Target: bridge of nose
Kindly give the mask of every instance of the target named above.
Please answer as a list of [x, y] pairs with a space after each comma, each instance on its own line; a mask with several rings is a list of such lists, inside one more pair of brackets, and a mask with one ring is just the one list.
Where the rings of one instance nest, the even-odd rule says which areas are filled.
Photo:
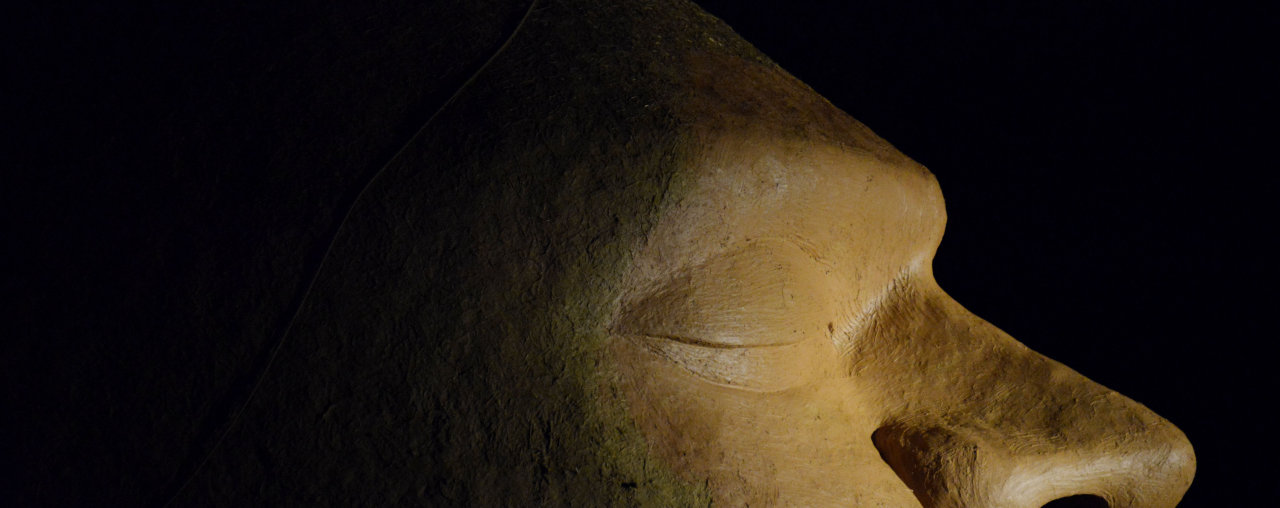
[[851, 353], [851, 375], [864, 386], [882, 387], [883, 424], [872, 436], [883, 457], [926, 506], [1041, 506], [1048, 501], [1074, 495], [1095, 495], [1111, 506], [1174, 506], [1188, 487], [1194, 471], [1194, 455], [1185, 437], [1173, 425], [1141, 405], [1029, 349], [961, 307], [925, 277], [917, 277], [898, 284], [879, 307]]

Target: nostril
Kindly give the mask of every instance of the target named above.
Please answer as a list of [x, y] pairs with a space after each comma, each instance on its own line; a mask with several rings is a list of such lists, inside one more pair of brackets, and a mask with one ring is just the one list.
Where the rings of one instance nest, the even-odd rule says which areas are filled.
[[872, 433], [872, 440], [882, 459], [926, 507], [955, 505], [946, 501], [970, 499], [981, 467], [978, 462], [978, 444], [947, 427], [928, 425], [914, 425], [896, 423], [883, 426]]
[[1101, 497], [1094, 495], [1076, 495], [1057, 499], [1045, 504], [1042, 508], [1110, 508], [1109, 503]]
[[[967, 506], [1039, 506], [1048, 495], [1044, 488], [1051, 483], [1057, 484], [1054, 490], [1083, 488], [1079, 484], [1072, 486], [1052, 479], [1050, 475], [1033, 475], [1030, 482], [1019, 481], [1016, 466], [1039, 467], [1051, 463], [1051, 459], [1038, 457], [1032, 462], [1016, 458], [971, 429], [947, 425], [899, 421], [882, 426], [872, 433], [872, 440], [882, 459], [914, 494], [925, 508], [945, 508]], [[1091, 494], [1079, 494], [1059, 498], [1043, 504], [1042, 508], [1111, 508], [1111, 504], [1102, 496]]]
[[1121, 506], [1170, 508], [1176, 505], [1194, 472], [1194, 455], [1182, 434], [1169, 426], [1155, 425], [1120, 436], [1115, 448], [1098, 450], [1092, 441], [1081, 440], [1048, 452], [1027, 447], [1028, 436], [973, 423], [924, 417], [892, 421], [875, 430], [870, 437], [883, 460], [926, 508], [944, 508], [990, 506], [1061, 508], [1110, 508]]
[[921, 464], [917, 452], [926, 445], [919, 434], [912, 433], [901, 427], [894, 425], [889, 425], [878, 429], [872, 433], [872, 441], [882, 460], [891, 468], [901, 481], [920, 497], [923, 503], [927, 500], [921, 496], [925, 490], [928, 473], [926, 464]]

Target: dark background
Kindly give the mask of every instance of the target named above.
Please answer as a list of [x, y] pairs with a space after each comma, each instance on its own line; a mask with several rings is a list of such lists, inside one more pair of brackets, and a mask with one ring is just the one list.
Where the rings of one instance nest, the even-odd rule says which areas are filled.
[[[961, 303], [1032, 347], [1145, 404], [1183, 429], [1197, 450], [1199, 472], [1182, 506], [1267, 506], [1280, 497], [1271, 424], [1275, 287], [1273, 204], [1275, 200], [1273, 55], [1267, 44], [1277, 12], [1205, 2], [989, 2], [960, 5], [907, 1], [797, 2], [699, 1], [785, 68], [938, 175], [947, 203], [950, 223], [935, 264], [938, 281]], [[189, 397], [214, 400], [205, 427], [167, 438], [190, 454], [179, 470], [128, 477], [106, 469], [95, 474], [141, 485], [145, 496], [189, 472], [262, 367], [251, 363], [271, 343], [313, 267], [337, 216], [303, 224], [278, 211], [277, 190], [289, 187], [256, 174], [256, 161], [320, 157], [303, 149], [317, 139], [367, 139], [367, 161], [317, 161], [364, 171], [333, 175], [335, 190], [363, 180], [417, 125], [439, 98], [426, 93], [419, 108], [363, 103], [316, 113], [287, 88], [264, 90], [240, 75], [276, 59], [300, 66], [273, 70], [283, 76], [337, 64], [290, 54], [344, 55], [342, 68], [383, 70], [376, 40], [360, 51], [323, 47], [324, 37], [275, 40], [279, 19], [239, 17], [253, 9], [119, 8], [104, 5], [93, 9], [62, 6], [10, 16], [25, 22], [16, 43], [3, 43], [6, 128], [0, 201], [5, 223], [4, 293], [11, 298], [3, 365], [7, 412], [0, 419], [7, 435], [32, 402], [91, 401], [119, 386], [118, 380], [64, 395], [12, 373], [39, 370], [45, 381], [71, 376], [94, 382], [96, 364], [112, 376], [151, 368], [146, 357], [191, 359], [207, 352], [103, 327], [131, 320], [129, 301], [157, 301], [157, 309], [186, 308], [162, 295], [138, 296], [161, 282], [129, 276], [195, 272], [184, 260], [137, 258], [147, 240], [166, 243], [179, 230], [192, 251], [257, 247], [273, 241], [302, 252], [275, 258], [309, 260], [291, 267], [220, 266], [215, 258], [202, 274], [228, 273], [224, 280], [283, 280], [261, 293], [282, 295], [262, 312], [261, 338], [238, 344], [228, 368], [208, 375], [221, 383]], [[116, 429], [133, 425], [127, 388], [86, 408], [39, 408], [106, 425], [47, 430], [80, 434], [57, 444], [77, 451], [109, 442]], [[180, 190], [151, 169], [169, 167], [174, 160], [202, 161], [212, 171]], [[404, 80], [370, 71], [345, 83], [307, 85], [321, 98], [356, 96], [343, 85]], [[161, 338], [194, 327], [220, 337], [222, 323], [189, 323], [180, 317], [145, 327]], [[240, 146], [207, 148], [201, 139], [168, 139], [164, 130], [251, 141]], [[319, 199], [342, 211], [354, 196], [338, 194], [295, 198], [300, 216]], [[235, 28], [231, 31], [187, 34], [176, 21]], [[52, 482], [87, 500], [97, 485]], [[22, 446], [5, 443], [5, 461], [23, 465]], [[205, 314], [240, 317], [245, 308], [228, 303]], [[233, 202], [198, 203], [212, 186]], [[307, 135], [278, 141], [270, 135], [292, 129]], [[0, 479], [0, 490], [13, 491], [20, 480]], [[198, 210], [170, 220], [164, 210]], [[27, 308], [77, 319], [51, 320]], [[115, 343], [98, 344], [94, 334], [114, 335]], [[44, 336], [68, 338], [66, 342], [25, 340]], [[248, 83], [227, 93], [219, 83]], [[129, 451], [167, 456], [173, 450]], [[203, 105], [182, 94], [213, 98]], [[354, 123], [348, 111], [366, 112]], [[140, 408], [160, 403], [135, 399]]]
[[961, 303], [1030, 346], [1141, 402], [1181, 427], [1196, 448], [1199, 473], [1181, 506], [1264, 506], [1280, 499], [1275, 473], [1271, 410], [1274, 402], [1275, 241], [1274, 82], [1267, 74], [1276, 61], [1265, 40], [1278, 13], [1210, 2], [919, 2], [915, 1], [753, 2], [699, 1], [782, 66], [938, 175], [950, 218], [934, 267], [940, 284]]

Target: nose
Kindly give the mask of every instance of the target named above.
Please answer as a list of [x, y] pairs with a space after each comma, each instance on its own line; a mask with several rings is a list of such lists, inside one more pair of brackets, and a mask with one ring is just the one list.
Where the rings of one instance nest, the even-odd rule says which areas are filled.
[[850, 375], [881, 398], [880, 426], [871, 437], [881, 456], [926, 507], [1037, 507], [1047, 506], [1138, 507], [1174, 507], [1195, 475], [1195, 457], [1189, 441], [1176, 427], [1145, 407], [1033, 351], [961, 307], [934, 284], [931, 277], [903, 278], [885, 295], [850, 348]]

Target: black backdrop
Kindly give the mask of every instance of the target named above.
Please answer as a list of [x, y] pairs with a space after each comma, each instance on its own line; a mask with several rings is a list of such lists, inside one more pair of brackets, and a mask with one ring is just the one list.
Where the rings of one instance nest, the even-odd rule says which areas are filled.
[[964, 305], [1032, 347], [1147, 405], [1183, 429], [1197, 450], [1198, 476], [1181, 506], [1266, 506], [1280, 500], [1271, 434], [1274, 393], [1275, 281], [1274, 255], [1276, 178], [1273, 119], [1275, 83], [1267, 74], [1276, 61], [1265, 42], [1278, 13], [1207, 2], [999, 2], [955, 3], [882, 0], [843, 2], [755, 2], [708, 0], [699, 2], [784, 67], [938, 175], [950, 218], [934, 267], [941, 285]]

